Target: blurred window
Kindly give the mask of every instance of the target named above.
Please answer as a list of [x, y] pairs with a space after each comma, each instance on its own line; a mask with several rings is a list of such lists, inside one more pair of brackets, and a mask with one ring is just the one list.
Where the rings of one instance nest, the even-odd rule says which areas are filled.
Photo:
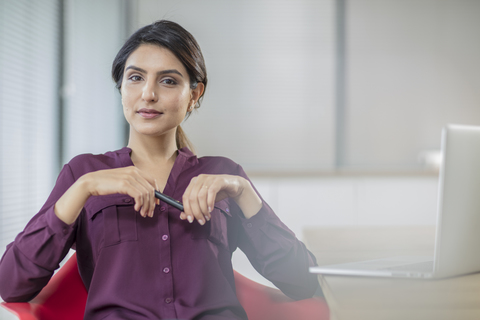
[[3, 254], [5, 247], [25, 225], [34, 213], [38, 211], [48, 196], [53, 185], [58, 170], [57, 125], [58, 121], [57, 110], [58, 106], [60, 34], [59, 30], [60, 20], [60, 6], [57, 0], [30, 1], [26, 0], [16, 0], [14, 1], [0, 1], [0, 139], [1, 146], [0, 157], [0, 254]]

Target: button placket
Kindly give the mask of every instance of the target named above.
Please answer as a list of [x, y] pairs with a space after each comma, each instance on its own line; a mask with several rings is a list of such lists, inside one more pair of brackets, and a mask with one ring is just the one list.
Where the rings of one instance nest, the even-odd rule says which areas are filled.
[[164, 266], [159, 271], [159, 276], [161, 275], [163, 284], [164, 284], [162, 292], [163, 300], [166, 305], [169, 305], [168, 308], [174, 314], [174, 306], [173, 275], [171, 267], [172, 266], [171, 253], [171, 248], [169, 219], [170, 219], [168, 212], [169, 208], [163, 203], [155, 209], [160, 213], [158, 216], [158, 228], [159, 235], [158, 244], [160, 248], [160, 258], [159, 263]]

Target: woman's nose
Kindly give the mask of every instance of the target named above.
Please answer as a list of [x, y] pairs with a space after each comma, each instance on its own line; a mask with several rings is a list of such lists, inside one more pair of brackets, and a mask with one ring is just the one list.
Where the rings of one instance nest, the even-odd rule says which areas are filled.
[[155, 85], [150, 83], [145, 83], [142, 94], [142, 99], [148, 102], [154, 102], [158, 101], [158, 95], [156, 91]]

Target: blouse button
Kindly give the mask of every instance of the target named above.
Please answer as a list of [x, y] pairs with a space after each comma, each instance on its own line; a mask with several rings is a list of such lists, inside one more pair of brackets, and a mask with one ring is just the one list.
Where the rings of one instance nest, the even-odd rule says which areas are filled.
[[160, 210], [160, 211], [164, 212], [162, 211], [165, 211], [165, 207], [161, 207]]
[[163, 269], [164, 274], [165, 273], [169, 273], [170, 271], [171, 270], [167, 267]]
[[247, 227], [250, 228], [252, 227], [252, 223], [247, 223]]
[[228, 207], [224, 210], [228, 213], [229, 213], [229, 209]]
[[65, 236], [68, 232], [68, 229], [67, 228], [63, 228], [63, 230], [62, 231]]
[[163, 235], [162, 238], [163, 242], [164, 241], [168, 240], [168, 235]]
[[165, 301], [167, 304], [171, 303], [172, 301], [172, 299], [170, 298], [166, 298]]
[[126, 199], [124, 199], [124, 202], [127, 203], [131, 203], [132, 201], [132, 199], [130, 198]]

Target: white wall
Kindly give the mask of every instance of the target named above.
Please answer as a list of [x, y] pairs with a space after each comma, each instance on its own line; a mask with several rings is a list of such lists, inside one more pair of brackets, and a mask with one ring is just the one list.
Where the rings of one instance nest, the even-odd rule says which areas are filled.
[[288, 177], [282, 178], [271, 178], [253, 177], [252, 181], [267, 202], [275, 211], [280, 218], [296, 233], [298, 237], [302, 239], [302, 231], [305, 227], [351, 225], [434, 225], [436, 221], [437, 182], [438, 177], [432, 174], [403, 176], [399, 175], [338, 175], [303, 178]]
[[[179, 22], [194, 34], [204, 51], [211, 80], [203, 107], [187, 121], [186, 128], [200, 154], [223, 154], [240, 162], [247, 170], [268, 171], [303, 171], [328, 169], [335, 165], [336, 148], [340, 145], [341, 164], [349, 168], [402, 170], [421, 167], [416, 158], [425, 150], [440, 149], [440, 129], [447, 123], [456, 123], [480, 125], [480, 43], [480, 1], [462, 0], [358, 0], [345, 2], [345, 68], [345, 109], [336, 118], [334, 95], [335, 85], [335, 0], [309, 1], [204, 1], [138, 0], [134, 17], [138, 26], [163, 18]], [[335, 145], [336, 123], [342, 138], [344, 143]], [[302, 39], [308, 39], [309, 45], [303, 45]], [[307, 150], [310, 157], [301, 157]]]
[[[221, 155], [229, 157], [240, 163], [246, 170], [269, 171], [297, 171], [330, 169], [334, 164], [334, 128], [334, 0], [299, 0], [295, 1], [257, 0], [240, 1], [194, 0], [177, 1], [167, 0], [138, 0], [135, 17], [137, 28], [161, 19], [174, 20], [192, 33], [199, 43], [205, 58], [209, 80], [203, 104], [185, 123], [184, 128], [200, 155]], [[308, 157], [299, 156], [306, 150], [310, 151]]]
[[347, 69], [346, 80], [347, 104], [345, 118], [346, 154], [344, 162], [347, 167], [374, 167], [405, 168], [418, 166], [417, 157], [422, 150], [440, 148], [440, 130], [447, 123], [480, 125], [480, 41], [480, 1], [460, 0], [417, 0], [413, 1], [395, 0], [355, 0], [347, 2], [346, 23]]

